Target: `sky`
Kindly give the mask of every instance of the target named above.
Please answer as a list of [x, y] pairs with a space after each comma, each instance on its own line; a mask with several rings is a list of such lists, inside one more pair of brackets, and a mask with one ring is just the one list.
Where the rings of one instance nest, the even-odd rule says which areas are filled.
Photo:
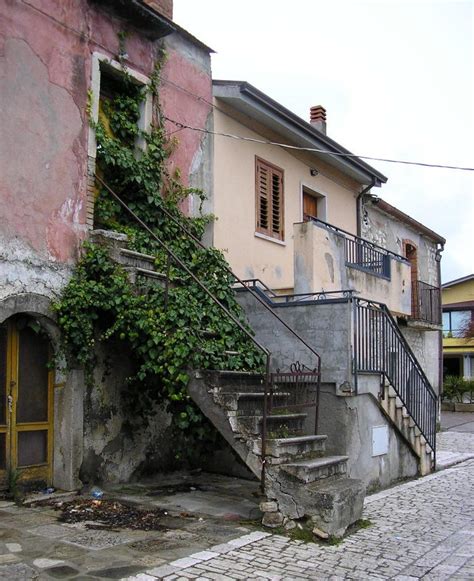
[[[247, 81], [304, 119], [309, 121], [309, 107], [321, 104], [327, 109], [327, 134], [355, 154], [474, 168], [474, 0], [233, 0], [174, 0], [174, 20], [217, 52], [212, 57], [213, 78]], [[388, 183], [372, 191], [447, 239], [442, 262], [442, 281], [446, 282], [474, 272], [474, 172], [412, 167], [382, 162], [368, 162], [388, 177]]]

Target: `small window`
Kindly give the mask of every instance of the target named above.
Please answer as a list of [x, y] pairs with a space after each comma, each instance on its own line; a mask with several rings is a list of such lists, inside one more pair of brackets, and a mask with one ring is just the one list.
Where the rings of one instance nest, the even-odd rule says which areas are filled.
[[256, 158], [256, 231], [267, 236], [280, 240], [284, 240], [284, 202], [283, 179], [284, 174], [283, 170], [259, 158]]
[[469, 333], [469, 329], [473, 315], [471, 310], [464, 311], [461, 310], [457, 311], [443, 311], [443, 335], [446, 337], [456, 337], [454, 338], [464, 337]]

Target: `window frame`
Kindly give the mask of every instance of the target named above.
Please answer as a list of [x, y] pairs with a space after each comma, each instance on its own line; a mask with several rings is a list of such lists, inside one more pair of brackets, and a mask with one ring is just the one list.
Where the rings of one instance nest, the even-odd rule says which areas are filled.
[[[90, 114], [94, 123], [97, 123], [99, 116], [99, 110], [101, 79], [102, 72], [105, 71], [109, 74], [119, 77], [127, 74], [133, 79], [136, 84], [144, 87], [150, 84], [150, 78], [143, 74], [110, 58], [103, 54], [94, 51], [92, 58], [92, 72]], [[149, 91], [140, 106], [140, 118], [138, 122], [138, 127], [143, 131], [149, 132], [151, 127], [153, 114], [153, 97]], [[94, 126], [89, 126], [88, 155], [95, 163], [96, 153], [96, 140]], [[137, 148], [141, 149], [145, 149], [146, 145], [146, 141], [142, 137], [137, 140]]]
[[[442, 330], [444, 338], [462, 338], [463, 327], [454, 327], [453, 323], [453, 319], [452, 315], [456, 313], [461, 313], [469, 316], [469, 321], [466, 321], [467, 325], [473, 318], [474, 309], [457, 308], [459, 309], [449, 309], [443, 310], [442, 324], [443, 328]], [[448, 329], [445, 328], [445, 318], [449, 319], [448, 320]]]
[[[284, 243], [285, 239], [285, 221], [284, 203], [285, 199], [284, 192], [284, 169], [256, 155], [255, 158], [255, 234], [259, 236], [274, 242]], [[260, 178], [262, 166], [269, 174], [268, 184], [269, 182], [271, 191], [270, 190], [271, 199], [267, 207], [268, 208], [267, 227], [261, 226], [261, 206], [262, 192], [260, 186], [261, 182]], [[280, 189], [278, 193], [279, 221], [279, 229], [277, 233], [273, 228], [274, 218], [274, 193], [272, 185], [275, 177], [279, 179]]]
[[[99, 52], [93, 52], [92, 59], [91, 82], [88, 107], [90, 116], [93, 123], [89, 124], [87, 148], [88, 152], [86, 225], [89, 231], [94, 229], [94, 209], [96, 193], [95, 174], [97, 150], [97, 145], [94, 124], [99, 120], [99, 106], [101, 90], [101, 75], [105, 71], [118, 77], [127, 73], [139, 85], [145, 86], [150, 84], [150, 78], [143, 74], [129, 67], [122, 64], [106, 55]], [[153, 97], [151, 92], [147, 92], [146, 96], [140, 107], [140, 118], [137, 126], [143, 131], [150, 132], [153, 118]], [[146, 140], [140, 136], [136, 141], [137, 151], [146, 149]]]

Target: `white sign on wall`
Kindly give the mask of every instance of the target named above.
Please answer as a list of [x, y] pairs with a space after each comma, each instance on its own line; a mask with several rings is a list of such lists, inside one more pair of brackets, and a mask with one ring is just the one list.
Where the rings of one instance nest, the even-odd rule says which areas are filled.
[[387, 454], [389, 449], [389, 437], [388, 426], [384, 425], [385, 426], [376, 426], [372, 427], [372, 456], [377, 456]]

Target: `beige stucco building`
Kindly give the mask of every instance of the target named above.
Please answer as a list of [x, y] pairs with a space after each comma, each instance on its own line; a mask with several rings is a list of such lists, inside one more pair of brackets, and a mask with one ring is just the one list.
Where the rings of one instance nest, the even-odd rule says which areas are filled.
[[[429, 472], [434, 467], [440, 379], [441, 329], [440, 278], [439, 262], [445, 239], [373, 194], [388, 178], [327, 136], [325, 110], [320, 106], [310, 108], [310, 122], [306, 122], [246, 82], [214, 81], [214, 223], [213, 244], [224, 251], [234, 272], [287, 326], [283, 330], [251, 295], [242, 293], [238, 296], [257, 339], [271, 351], [275, 368], [291, 368], [292, 363], [309, 370], [313, 367], [308, 345], [320, 355], [321, 383], [320, 428], [328, 437], [327, 451], [348, 456], [348, 475], [362, 479], [369, 488], [387, 485], [397, 479]], [[307, 343], [302, 348], [293, 331]]]
[[[300, 234], [294, 225], [303, 222], [303, 197], [310, 203], [314, 200], [312, 211], [320, 219], [357, 235], [357, 207], [359, 194], [368, 186], [378, 186], [387, 180], [384, 176], [360, 160], [336, 157], [285, 148], [261, 142], [268, 141], [343, 153], [348, 152], [324, 134], [323, 128], [325, 111], [321, 108], [313, 112], [313, 124], [307, 123], [247, 83], [214, 81], [214, 129], [216, 133], [214, 145], [214, 212], [217, 218], [214, 229], [214, 244], [226, 251], [226, 255], [236, 273], [243, 278], [260, 278], [273, 289], [286, 290], [295, 289], [294, 264], [293, 259], [295, 240]], [[278, 216], [280, 235], [259, 226], [258, 187], [256, 172], [258, 162], [271, 167], [282, 180], [281, 198]], [[225, 133], [246, 139], [235, 139], [220, 135]]]

